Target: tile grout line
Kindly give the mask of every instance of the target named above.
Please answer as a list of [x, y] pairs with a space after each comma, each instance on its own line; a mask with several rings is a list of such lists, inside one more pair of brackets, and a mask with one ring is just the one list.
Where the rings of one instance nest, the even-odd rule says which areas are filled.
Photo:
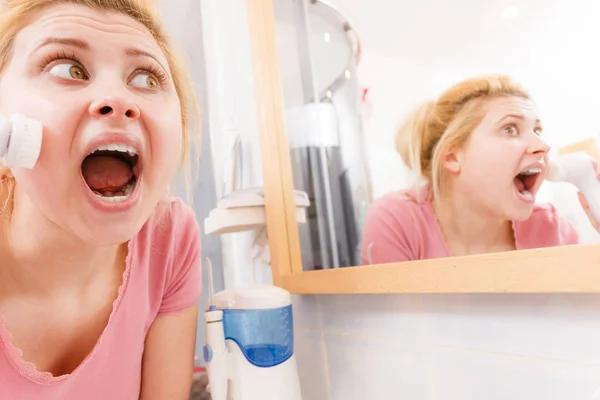
[[320, 337], [321, 343], [322, 359], [324, 367], [325, 377], [325, 383], [327, 391], [328, 396], [328, 400], [333, 400], [333, 397], [331, 383], [331, 373], [330, 371], [327, 353], [327, 348], [325, 340], [325, 332], [323, 328], [323, 322], [321, 306], [319, 296], [315, 295], [316, 306], [318, 323], [319, 327]]
[[[418, 321], [421, 332], [421, 337], [425, 338], [425, 342], [420, 343], [423, 347], [424, 354], [425, 370], [427, 377], [429, 391], [431, 398], [430, 400], [435, 400], [439, 398], [437, 394], [436, 387], [434, 380], [433, 373], [434, 363], [433, 363], [431, 347], [427, 342], [428, 334], [428, 330], [426, 326], [426, 321], [424, 318], [420, 318], [420, 321]], [[417, 295], [415, 307], [416, 307], [417, 314], [423, 317], [423, 299], [422, 295]]]

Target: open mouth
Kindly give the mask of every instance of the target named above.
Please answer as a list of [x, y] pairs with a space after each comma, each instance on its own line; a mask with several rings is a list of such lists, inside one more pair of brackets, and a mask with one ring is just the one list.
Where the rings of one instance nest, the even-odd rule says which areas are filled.
[[90, 153], [84, 160], [81, 167], [83, 177], [89, 189], [97, 196], [103, 200], [110, 202], [117, 202], [126, 200], [133, 192], [138, 182], [140, 175], [140, 165], [138, 151], [134, 148], [130, 146], [122, 144], [108, 144], [100, 146]]
[[523, 197], [530, 199], [534, 199], [536, 184], [539, 178], [542, 171], [540, 168], [530, 168], [532, 169], [527, 169], [518, 174], [514, 179], [514, 183], [517, 190]]

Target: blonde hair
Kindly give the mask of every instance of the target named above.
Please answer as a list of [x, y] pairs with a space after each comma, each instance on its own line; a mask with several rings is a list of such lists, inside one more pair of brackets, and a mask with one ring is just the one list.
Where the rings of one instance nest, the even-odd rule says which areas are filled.
[[487, 111], [486, 104], [490, 99], [502, 97], [518, 97], [530, 99], [529, 94], [519, 85], [508, 76], [495, 75], [468, 79], [449, 88], [436, 100], [423, 103], [413, 110], [402, 123], [396, 134], [396, 148], [403, 160], [418, 176], [420, 181], [424, 180], [430, 184], [434, 200], [439, 199], [443, 189], [444, 173], [442, 165], [442, 158], [450, 148], [460, 148], [468, 139], [470, 134], [479, 124]]
[[[184, 64], [174, 52], [171, 44], [161, 25], [161, 21], [155, 4], [150, 0], [5, 0], [0, 8], [0, 76], [9, 63], [13, 52], [14, 40], [17, 34], [45, 9], [55, 5], [66, 4], [79, 5], [102, 11], [119, 13], [128, 16], [144, 25], [148, 30], [163, 52], [168, 62], [174, 84], [181, 106], [182, 138], [182, 151], [181, 166], [184, 168], [188, 200], [191, 199], [191, 161], [197, 162], [197, 158], [192, 160], [188, 153], [192, 150], [199, 152], [200, 140], [199, 133], [199, 106], [194, 93], [191, 79]], [[3, 168], [0, 162], [0, 196], [3, 188], [7, 189], [6, 204], [11, 201], [15, 185], [14, 179], [8, 168]], [[0, 212], [4, 206], [0, 203]]]

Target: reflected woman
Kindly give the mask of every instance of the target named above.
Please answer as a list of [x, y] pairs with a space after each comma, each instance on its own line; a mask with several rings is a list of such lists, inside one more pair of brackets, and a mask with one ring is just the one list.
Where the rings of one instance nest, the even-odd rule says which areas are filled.
[[488, 76], [466, 80], [451, 87], [436, 100], [423, 104], [411, 113], [401, 126], [396, 137], [396, 147], [406, 164], [421, 178], [419, 184], [412, 189], [389, 194], [376, 201], [370, 210], [366, 222], [361, 255], [363, 264], [376, 264], [574, 244], [579, 242], [577, 232], [567, 219], [559, 215], [553, 204], [535, 204], [536, 194], [546, 176], [549, 146], [545, 143], [536, 106], [526, 91], [507, 76]]

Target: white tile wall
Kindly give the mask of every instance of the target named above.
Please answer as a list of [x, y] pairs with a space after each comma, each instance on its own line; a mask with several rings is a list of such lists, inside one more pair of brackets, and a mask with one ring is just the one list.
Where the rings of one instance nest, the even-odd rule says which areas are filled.
[[328, 364], [326, 358], [325, 347], [321, 332], [302, 329], [295, 330], [295, 340], [296, 342], [295, 351], [303, 399], [330, 399], [330, 384], [328, 378]]
[[[455, 348], [434, 347], [432, 352], [433, 382], [436, 399], [453, 400], [478, 399], [495, 400], [519, 399], [568, 400], [600, 399], [600, 367], [582, 365], [552, 361], [537, 358], [485, 352], [478, 352]], [[419, 399], [427, 397], [411, 397], [411, 399]], [[397, 397], [386, 397], [390, 399]]]
[[[418, 313], [418, 297], [409, 295], [355, 295], [351, 296], [334, 295], [318, 297], [318, 303], [321, 313], [323, 330], [327, 333], [332, 335], [349, 333], [355, 335], [386, 338], [399, 341], [412, 341], [422, 336], [423, 315]], [[357, 319], [356, 310], [361, 310], [361, 317]]]
[[389, 340], [364, 336], [334, 334], [327, 334], [324, 338], [328, 359], [333, 400], [369, 399], [415, 399], [432, 400], [431, 386], [429, 382], [424, 346], [420, 344], [398, 340]]
[[600, 399], [600, 295], [331, 295], [327, 296], [294, 296], [296, 350], [304, 400], [393, 400], [398, 399], [421, 400], [506, 400], [569, 400]]

